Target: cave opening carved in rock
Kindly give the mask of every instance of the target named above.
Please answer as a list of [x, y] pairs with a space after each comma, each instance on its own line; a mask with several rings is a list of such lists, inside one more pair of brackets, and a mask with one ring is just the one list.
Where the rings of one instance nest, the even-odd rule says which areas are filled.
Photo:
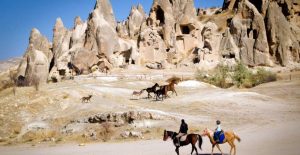
[[165, 17], [164, 12], [160, 6], [157, 6], [156, 15], [157, 20], [161, 21], [160, 22], [160, 26], [161, 25], [165, 24]]
[[262, 0], [249, 0], [257, 9], [261, 14], [262, 11]]

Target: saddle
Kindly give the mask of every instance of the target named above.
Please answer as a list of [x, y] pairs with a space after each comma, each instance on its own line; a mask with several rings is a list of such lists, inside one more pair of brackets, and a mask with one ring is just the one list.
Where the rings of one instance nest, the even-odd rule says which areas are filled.
[[186, 141], [187, 137], [187, 133], [186, 135], [180, 137], [180, 141]]
[[223, 143], [225, 139], [225, 135], [223, 131], [219, 131], [221, 132], [214, 132], [214, 140], [218, 143]]

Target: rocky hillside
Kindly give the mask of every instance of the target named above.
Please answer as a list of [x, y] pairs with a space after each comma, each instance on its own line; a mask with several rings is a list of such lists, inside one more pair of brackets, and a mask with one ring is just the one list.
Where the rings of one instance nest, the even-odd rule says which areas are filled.
[[133, 6], [126, 21], [117, 22], [109, 0], [97, 0], [94, 10], [90, 14], [87, 21], [82, 21], [79, 17], [75, 17], [74, 27], [70, 29], [65, 28], [62, 20], [58, 18], [54, 26], [52, 43], [36, 29], [32, 30], [29, 40], [29, 44], [18, 70], [18, 76], [24, 77], [29, 85], [36, 79], [43, 83], [49, 80], [59, 81], [63, 78], [71, 77], [76, 74], [87, 74], [94, 71], [106, 72], [115, 68], [125, 68], [129, 65], [135, 65], [144, 66], [152, 69], [171, 68], [179, 66], [194, 66], [207, 68], [213, 67], [222, 62], [233, 64], [238, 61], [250, 66], [285, 66], [289, 67], [299, 65], [300, 21], [300, 1], [296, 0], [225, 0], [222, 8], [196, 9], [193, 0], [154, 0], [148, 16], [141, 5]]

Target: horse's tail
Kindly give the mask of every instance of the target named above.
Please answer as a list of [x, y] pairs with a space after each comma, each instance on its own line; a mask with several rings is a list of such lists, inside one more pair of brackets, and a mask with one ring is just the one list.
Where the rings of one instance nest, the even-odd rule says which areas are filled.
[[234, 138], [238, 140], [239, 143], [241, 140], [241, 139], [235, 132], [234, 134]]
[[198, 145], [200, 149], [201, 150], [202, 150], [201, 145], [202, 147], [202, 143], [203, 141], [201, 135], [198, 134]]

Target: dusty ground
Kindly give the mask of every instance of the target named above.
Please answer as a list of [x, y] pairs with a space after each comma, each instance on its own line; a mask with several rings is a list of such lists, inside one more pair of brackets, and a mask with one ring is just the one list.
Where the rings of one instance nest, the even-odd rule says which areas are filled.
[[[73, 81], [66, 81], [62, 83], [43, 85], [38, 92], [31, 88], [18, 88], [15, 97], [10, 88], [0, 93], [0, 141], [2, 145], [0, 149], [1, 154], [38, 154], [46, 152], [50, 154], [123, 154], [175, 154], [171, 141], [165, 142], [161, 141], [163, 129], [177, 131], [180, 124], [180, 119], [184, 118], [190, 126], [191, 132], [200, 133], [205, 127], [214, 128], [216, 119], [221, 119], [224, 130], [233, 130], [241, 136], [242, 142], [237, 144], [238, 154], [298, 154], [298, 149], [300, 142], [300, 137], [296, 130], [300, 127], [300, 80], [284, 81], [279, 81], [261, 85], [251, 89], [221, 89], [192, 79], [194, 72], [180, 71], [175, 72], [157, 71], [146, 74], [142, 72], [129, 74], [125, 71], [108, 77], [78, 77]], [[171, 98], [162, 101], [148, 100], [145, 93], [139, 98], [130, 96], [133, 90], [138, 90], [151, 86], [156, 82], [163, 85], [166, 79], [173, 75], [191, 78], [176, 85], [178, 96], [170, 94]], [[98, 114], [113, 113], [125, 113], [131, 111], [152, 116], [138, 118], [131, 123], [125, 122], [119, 126], [110, 125], [110, 132], [105, 132], [105, 128], [97, 123], [90, 123], [85, 120]], [[120, 135], [125, 131], [141, 132], [141, 136], [125, 138]], [[211, 147], [205, 136], [202, 154], [210, 153]], [[89, 94], [94, 94], [90, 103], [81, 103], [80, 98]], [[180, 150], [182, 154], [189, 154], [191, 147], [186, 147]], [[227, 153], [229, 149], [226, 143], [222, 148]], [[104, 133], [109, 133], [110, 137], [105, 137]], [[77, 146], [82, 142], [86, 146]], [[98, 142], [109, 141], [105, 143]]]

